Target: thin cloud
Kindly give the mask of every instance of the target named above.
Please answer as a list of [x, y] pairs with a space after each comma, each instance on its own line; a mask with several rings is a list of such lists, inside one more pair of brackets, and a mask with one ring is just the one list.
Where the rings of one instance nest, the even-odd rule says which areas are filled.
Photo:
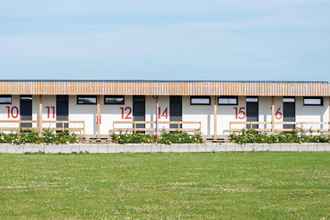
[[[34, 0], [19, 2], [14, 0], [3, 3], [0, 7], [0, 25], [0, 64], [2, 68], [2, 77], [11, 76], [15, 73], [27, 73], [29, 77], [38, 78], [50, 73], [50, 77], [64, 77], [83, 78], [92, 74], [96, 78], [120, 78], [199, 79], [275, 79], [310, 79], [308, 72], [313, 72], [313, 79], [325, 80], [330, 70], [329, 57], [330, 46], [329, 3], [323, 0], [309, 1], [298, 0], [288, 1], [281, 0], [263, 1], [259, 0], [247, 1], [186, 1], [130, 1], [126, 0], [117, 2], [101, 1], [38, 1]], [[22, 79], [25, 74], [18, 74]]]

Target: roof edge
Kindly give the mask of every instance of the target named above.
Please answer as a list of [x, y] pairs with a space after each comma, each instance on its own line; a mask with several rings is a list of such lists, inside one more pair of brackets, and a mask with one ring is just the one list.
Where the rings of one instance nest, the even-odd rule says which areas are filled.
[[129, 82], [130, 83], [143, 83], [147, 82], [152, 83], [193, 83], [197, 82], [198, 83], [316, 83], [329, 84], [329, 81], [313, 81], [315, 80], [307, 81], [292, 81], [270, 80], [138, 80], [133, 80], [135, 79], [129, 80], [105, 80], [85, 79], [81, 79], [77, 80], [73, 79], [22, 79], [18, 80], [14, 79], [0, 79], [0, 82], [116, 82], [121, 83], [121, 82], [125, 83]]

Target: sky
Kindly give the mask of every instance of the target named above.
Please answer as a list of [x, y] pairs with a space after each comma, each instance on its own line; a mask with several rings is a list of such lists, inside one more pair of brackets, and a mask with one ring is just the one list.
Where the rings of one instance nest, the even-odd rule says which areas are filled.
[[0, 3], [0, 79], [130, 79], [153, 80], [313, 80], [330, 81], [330, 0], [203, 0], [169, 0], [165, 1], [155, 0], [122, 0], [118, 1], [108, 0], [31, 0], [27, 1], [11, 0]]

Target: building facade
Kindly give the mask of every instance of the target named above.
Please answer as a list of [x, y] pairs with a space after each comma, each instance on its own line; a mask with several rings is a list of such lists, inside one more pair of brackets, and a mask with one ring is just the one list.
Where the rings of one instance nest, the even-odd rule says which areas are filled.
[[228, 135], [232, 132], [247, 128], [252, 128], [264, 131], [275, 132], [297, 129], [313, 132], [325, 132], [330, 130], [330, 84], [326, 82], [299, 82], [211, 81], [99, 81], [67, 80], [1, 80], [0, 85], [0, 132], [15, 132], [26, 129], [34, 129], [40, 132], [44, 129], [68, 130], [83, 135], [107, 135], [120, 132], [143, 132], [155, 134], [165, 131], [182, 130], [188, 132], [200, 132], [204, 137], [211, 138]]

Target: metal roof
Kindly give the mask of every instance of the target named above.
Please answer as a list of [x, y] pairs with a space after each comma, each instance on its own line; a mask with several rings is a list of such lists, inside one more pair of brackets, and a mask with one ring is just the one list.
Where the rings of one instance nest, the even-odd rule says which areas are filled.
[[143, 80], [139, 79], [121, 80], [107, 79], [103, 80], [87, 79], [37, 79], [19, 79], [21, 80], [13, 79], [4, 79], [2, 80], [0, 79], [1, 82], [134, 82], [138, 83], [143, 82], [166, 83], [180, 83], [185, 82], [189, 83], [193, 82], [216, 83], [324, 83], [329, 84], [329, 82], [327, 81], [317, 81], [312, 80], [308, 81], [295, 81], [267, 80]]
[[242, 81], [190, 80], [175, 81], [163, 80], [0, 80], [0, 94], [21, 95], [21, 94], [42, 95], [55, 95], [59, 94], [76, 95], [80, 94], [107, 95], [180, 95], [184, 96], [195, 95], [210, 95], [215, 96], [224, 95], [247, 96], [330, 96], [330, 84], [326, 81]]

